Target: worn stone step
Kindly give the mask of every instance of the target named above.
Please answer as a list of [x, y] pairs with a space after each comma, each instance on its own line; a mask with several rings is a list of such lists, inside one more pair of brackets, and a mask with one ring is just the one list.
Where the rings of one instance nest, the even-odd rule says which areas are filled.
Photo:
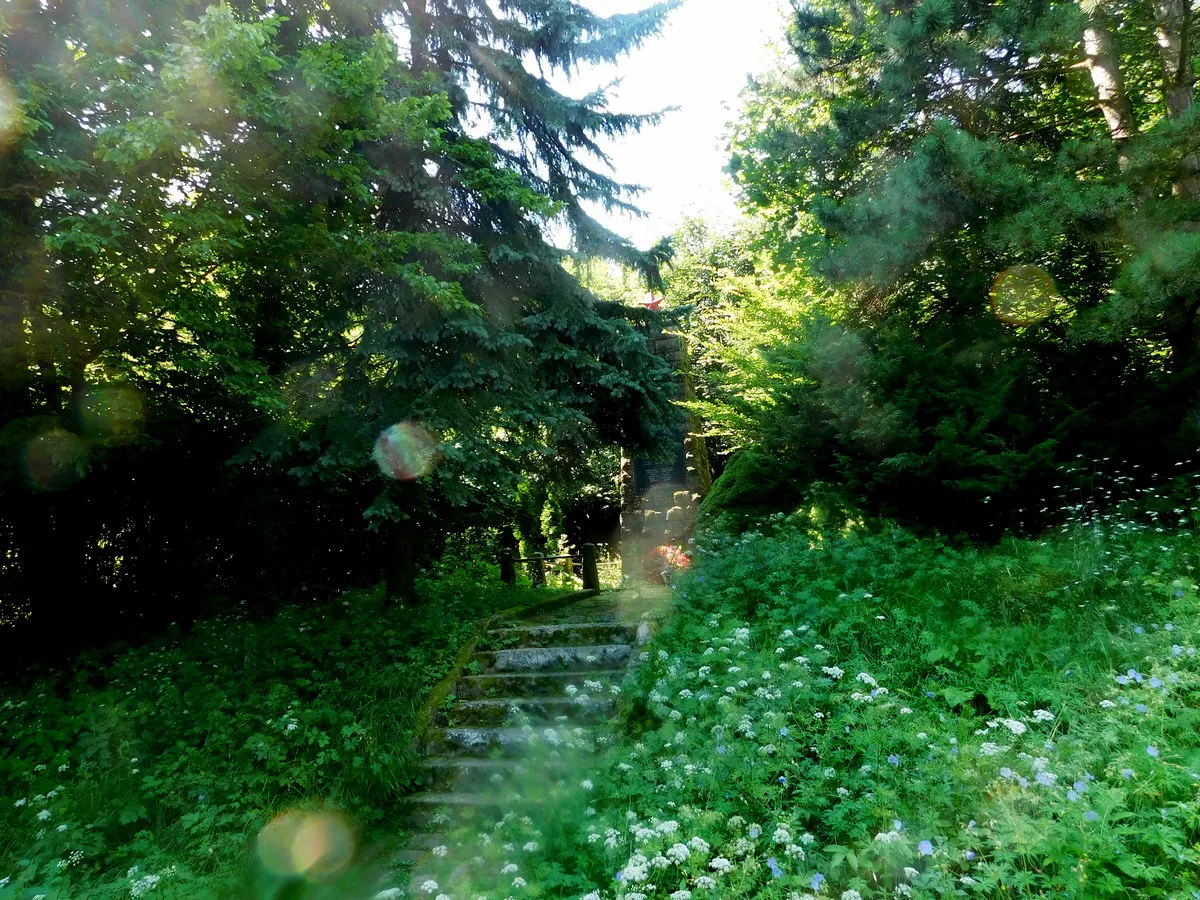
[[610, 718], [616, 702], [612, 696], [604, 695], [581, 684], [577, 686], [587, 698], [560, 696], [465, 700], [460, 701], [444, 713], [442, 724], [446, 726], [501, 726], [527, 716], [531, 722], [541, 723], [565, 719], [572, 723], [593, 723]]
[[613, 622], [586, 622], [497, 628], [488, 631], [481, 643], [480, 649], [487, 650], [539, 647], [590, 646], [634, 643], [637, 631], [636, 626]]
[[592, 670], [586, 673], [568, 672], [548, 672], [512, 674], [499, 673], [465, 676], [459, 679], [456, 686], [456, 696], [461, 700], [482, 699], [519, 698], [545, 696], [566, 696], [568, 687], [573, 686], [580, 692], [585, 693], [584, 680], [600, 681], [607, 693], [609, 685], [617, 683], [624, 677], [625, 669]]
[[421, 765], [424, 783], [434, 792], [453, 792], [480, 793], [500, 790], [509, 779], [529, 772], [530, 768], [519, 760], [502, 758], [483, 758], [468, 756], [428, 757]]
[[482, 794], [426, 791], [409, 795], [401, 799], [399, 806], [401, 819], [405, 825], [413, 829], [459, 825], [473, 815], [493, 814], [503, 804], [499, 794]]
[[408, 845], [409, 849], [428, 851], [436, 847], [447, 845], [447, 835], [441, 833], [423, 832], [412, 834], [409, 840]]
[[426, 756], [516, 756], [528, 751], [532, 746], [569, 749], [588, 749], [592, 739], [590, 731], [581, 727], [567, 727], [551, 725], [540, 728], [472, 728], [464, 727], [435, 729], [431, 731], [426, 747]]
[[597, 645], [557, 647], [532, 647], [504, 650], [482, 651], [476, 654], [474, 658], [483, 673], [506, 673], [566, 671], [581, 672], [612, 669], [627, 664], [635, 649], [629, 644]]

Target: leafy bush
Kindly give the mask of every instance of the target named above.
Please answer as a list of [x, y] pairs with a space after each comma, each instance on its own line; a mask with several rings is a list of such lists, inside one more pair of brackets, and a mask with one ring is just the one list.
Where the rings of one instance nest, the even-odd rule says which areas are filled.
[[701, 504], [701, 515], [708, 520], [724, 512], [744, 515], [768, 513], [798, 505], [804, 498], [811, 476], [790, 470], [785, 463], [753, 450], [746, 450], [733, 456]]
[[473, 570], [420, 585], [427, 602], [419, 608], [383, 607], [379, 589], [348, 594], [329, 604], [286, 608], [269, 620], [256, 622], [230, 616], [200, 621], [191, 635], [172, 634], [143, 647], [113, 648], [81, 657], [69, 672], [47, 673], [0, 693], [0, 805], [8, 811], [0, 828], [0, 897], [108, 898], [155, 890], [177, 896], [228, 896], [245, 888], [252, 871], [253, 837], [272, 814], [293, 806], [339, 809], [371, 838], [397, 829], [385, 820], [391, 800], [414, 784], [416, 756], [412, 749], [414, 718], [430, 687], [445, 674], [459, 647], [481, 617], [542, 595], [502, 587]]

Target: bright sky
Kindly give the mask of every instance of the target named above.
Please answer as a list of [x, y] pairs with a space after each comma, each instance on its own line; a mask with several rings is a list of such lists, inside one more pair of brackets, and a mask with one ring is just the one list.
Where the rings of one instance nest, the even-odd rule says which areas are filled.
[[[672, 14], [663, 32], [627, 57], [615, 71], [602, 69], [579, 73], [569, 87], [577, 96], [619, 75], [623, 80], [612, 96], [611, 109], [622, 112], [648, 112], [675, 105], [680, 109], [668, 115], [660, 125], [611, 145], [610, 152], [618, 180], [644, 185], [648, 189], [637, 202], [649, 215], [643, 219], [597, 213], [606, 225], [644, 248], [671, 231], [684, 215], [702, 214], [718, 221], [734, 218], [735, 207], [723, 169], [728, 159], [724, 147], [727, 122], [737, 115], [739, 94], [749, 73], [768, 69], [783, 34], [782, 0], [688, 0]], [[592, 0], [586, 5], [601, 16], [634, 11], [649, 5], [650, 0]]]

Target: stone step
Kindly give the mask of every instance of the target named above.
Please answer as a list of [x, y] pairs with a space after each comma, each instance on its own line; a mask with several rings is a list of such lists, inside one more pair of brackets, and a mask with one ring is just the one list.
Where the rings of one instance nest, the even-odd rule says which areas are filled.
[[425, 791], [406, 796], [399, 802], [400, 818], [405, 825], [414, 829], [423, 829], [429, 826], [460, 825], [472, 815], [492, 815], [501, 807], [502, 801], [499, 795]]
[[447, 845], [447, 835], [439, 833], [422, 832], [413, 834], [409, 839], [408, 845], [409, 849], [428, 851], [436, 847]]
[[487, 650], [540, 647], [590, 646], [634, 643], [637, 631], [636, 626], [613, 622], [589, 622], [497, 628], [489, 630], [481, 643], [480, 649]]
[[558, 696], [468, 700], [458, 702], [443, 714], [441, 723], [447, 726], [501, 726], [525, 716], [532, 722], [541, 723], [565, 719], [572, 723], [594, 723], [611, 717], [615, 703], [613, 696], [602, 696], [580, 683], [581, 692], [589, 698]]
[[608, 669], [579, 673], [571, 672], [504, 674], [493, 673], [461, 677], [456, 684], [456, 695], [460, 700], [540, 697], [545, 696], [565, 696], [570, 685], [587, 694], [584, 686], [584, 680], [600, 681], [608, 691], [608, 685], [617, 683], [624, 677], [625, 669]]
[[517, 756], [534, 746], [588, 749], [592, 739], [589, 730], [579, 727], [547, 726], [543, 728], [469, 728], [465, 727], [436, 729], [431, 731], [426, 747], [426, 756]]
[[529, 768], [518, 760], [499, 758], [492, 759], [467, 756], [427, 758], [421, 765], [423, 780], [429, 790], [436, 792], [455, 792], [478, 793], [498, 790], [510, 777], [528, 772]]
[[506, 673], [567, 671], [578, 672], [612, 669], [627, 664], [632, 656], [634, 649], [630, 644], [595, 645], [558, 647], [532, 647], [504, 650], [483, 651], [476, 654], [474, 658], [484, 673]]

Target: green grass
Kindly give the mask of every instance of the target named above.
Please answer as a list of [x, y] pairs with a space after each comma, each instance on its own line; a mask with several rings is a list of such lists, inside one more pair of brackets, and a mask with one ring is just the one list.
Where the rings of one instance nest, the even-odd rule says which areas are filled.
[[[256, 863], [255, 836], [272, 815], [291, 808], [336, 810], [356, 846], [360, 865], [401, 831], [389, 819], [397, 796], [413, 787], [417, 757], [412, 750], [414, 719], [431, 687], [445, 675], [459, 647], [483, 616], [561, 592], [503, 588], [492, 574], [465, 569], [420, 584], [427, 601], [419, 609], [385, 608], [379, 590], [350, 593], [326, 604], [285, 608], [266, 622], [227, 616], [197, 622], [192, 635], [171, 634], [138, 648], [112, 648], [81, 656], [70, 669], [0, 691], [0, 880], [0, 898], [125, 898], [152, 883], [153, 897], [276, 896], [282, 881], [264, 875]], [[334, 878], [303, 896], [346, 896], [346, 883]]]

